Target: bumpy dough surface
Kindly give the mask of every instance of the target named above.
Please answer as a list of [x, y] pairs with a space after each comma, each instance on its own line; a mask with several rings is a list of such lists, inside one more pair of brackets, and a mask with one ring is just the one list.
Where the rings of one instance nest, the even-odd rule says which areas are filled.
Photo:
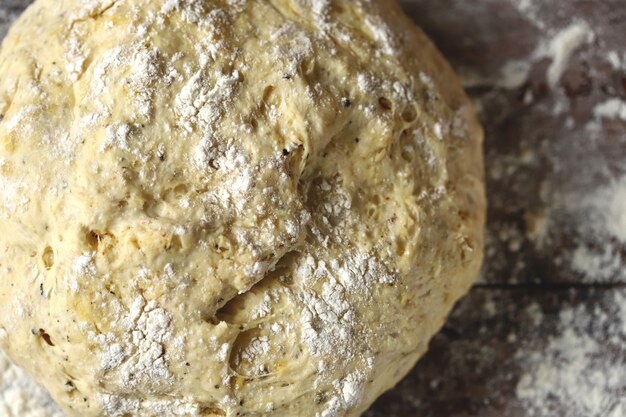
[[18, 21], [2, 45], [0, 59], [0, 348], [44, 384], [68, 416], [358, 416], [384, 391], [393, 386], [416, 362], [456, 301], [474, 281], [481, 263], [485, 209], [480, 127], [454, 73], [431, 43], [392, 0], [37, 0]]

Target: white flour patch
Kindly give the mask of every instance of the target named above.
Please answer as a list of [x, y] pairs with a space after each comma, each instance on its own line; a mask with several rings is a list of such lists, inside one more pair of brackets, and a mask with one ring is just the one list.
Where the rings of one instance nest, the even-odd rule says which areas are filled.
[[105, 411], [111, 415], [130, 415], [135, 416], [146, 412], [150, 415], [166, 416], [171, 417], [195, 417], [201, 415], [200, 406], [178, 399], [158, 399], [142, 401], [105, 394], [101, 394], [99, 399]]
[[[321, 377], [325, 374], [324, 370], [337, 366], [336, 361], [344, 362], [359, 357], [358, 344], [354, 334], [358, 329], [358, 319], [355, 306], [350, 301], [352, 295], [356, 294], [365, 295], [370, 294], [379, 286], [394, 282], [396, 278], [391, 274], [372, 256], [358, 252], [347, 255], [344, 259], [334, 261], [329, 266], [323, 261], [317, 261], [311, 254], [303, 258], [295, 271], [295, 275], [305, 288], [297, 294], [297, 299], [303, 306], [301, 317], [301, 341], [309, 350], [312, 355], [320, 359]], [[358, 403], [361, 398], [365, 382], [370, 372], [365, 370], [348, 374], [345, 378], [333, 381], [335, 393], [328, 401], [325, 411], [318, 413], [317, 417], [327, 417], [334, 416]], [[309, 289], [321, 280], [323, 280], [321, 291], [317, 292]]]
[[510, 0], [512, 6], [516, 8], [529, 22], [535, 26], [540, 29], [544, 29], [546, 25], [541, 18], [540, 13], [536, 4], [534, 0]]
[[[166, 361], [164, 343], [170, 340], [172, 332], [171, 323], [172, 317], [168, 312], [161, 308], [153, 301], [148, 302], [142, 297], [137, 297], [127, 314], [115, 325], [126, 331], [124, 338], [116, 338], [112, 335], [101, 334], [97, 335], [93, 334], [89, 337], [101, 346], [104, 352], [102, 359], [102, 370], [106, 372], [118, 370], [123, 376], [122, 380], [126, 381], [132, 387], [143, 387], [157, 383], [168, 383], [172, 377]], [[117, 343], [111, 343], [114, 339]]]
[[[617, 292], [609, 296], [609, 302], [617, 308], [615, 314], [596, 309], [593, 313], [583, 307], [565, 308], [560, 312], [557, 335], [549, 339], [545, 348], [533, 352], [529, 349], [520, 349], [515, 357], [526, 371], [517, 383], [516, 392], [517, 396], [530, 416], [542, 416], [555, 415], [556, 410], [567, 410], [568, 417], [619, 417], [626, 408], [626, 398], [622, 395], [626, 387], [626, 364], [619, 355], [612, 359], [606, 357], [606, 344], [621, 346], [626, 335], [626, 299], [622, 293]], [[613, 335], [609, 340], [599, 336], [606, 328], [610, 329], [609, 333]]]
[[598, 248], [590, 248], [583, 244], [577, 247], [572, 254], [571, 265], [572, 269], [587, 278], [592, 278], [595, 280], [606, 282], [617, 279], [626, 279], [626, 270], [624, 267], [619, 248], [615, 248], [608, 245]]
[[611, 98], [601, 103], [597, 104], [593, 111], [594, 116], [598, 119], [620, 119], [626, 122], [626, 101], [618, 98]]
[[575, 208], [575, 217], [581, 219], [581, 231], [587, 236], [591, 236], [594, 241], [602, 241], [601, 245], [596, 244], [590, 245], [582, 241], [573, 252], [570, 260], [572, 269], [593, 280], [608, 282], [626, 277], [626, 271], [621, 251], [626, 244], [626, 178], [621, 178], [583, 197], [575, 195], [568, 196], [563, 203]]
[[0, 173], [0, 203], [6, 212], [4, 213], [0, 212], [1, 216], [6, 218], [15, 213], [18, 209], [27, 205], [30, 200], [24, 195], [24, 191], [26, 188], [26, 181], [22, 180], [13, 180], [8, 178]]
[[398, 52], [397, 42], [395, 36], [390, 28], [382, 21], [373, 21], [369, 18], [366, 22], [367, 27], [371, 32], [374, 39], [379, 45], [380, 49], [376, 51], [377, 56], [381, 54], [385, 55], [396, 55]]
[[[296, 75], [304, 62], [312, 59], [313, 53], [313, 43], [310, 37], [304, 32], [298, 29], [292, 24], [287, 23], [274, 32], [270, 34], [269, 41], [270, 43], [269, 47], [273, 48], [273, 54], [277, 61], [286, 61], [287, 66], [285, 75], [290, 76]], [[282, 42], [276, 43], [278, 41]]]
[[183, 87], [175, 102], [180, 125], [190, 133], [196, 128], [204, 132], [211, 132], [214, 124], [222, 117], [225, 105], [234, 97], [239, 81], [239, 74], [237, 70], [227, 74], [217, 72], [210, 74], [205, 68], [196, 72]]
[[97, 274], [97, 269], [95, 263], [95, 253], [91, 252], [86, 252], [75, 258], [75, 259], [72, 265], [71, 273], [67, 275], [65, 280], [67, 285], [72, 291], [77, 292], [80, 290], [81, 281], [93, 279]]
[[320, 29], [325, 30], [330, 28], [329, 19], [329, 14], [330, 0], [299, 0], [300, 3], [303, 10], [308, 10], [311, 12], [313, 19], [315, 23]]
[[547, 79], [550, 86], [556, 87], [570, 59], [576, 50], [582, 46], [583, 44], [592, 40], [594, 35], [587, 23], [582, 21], [572, 23], [571, 25], [560, 31], [550, 40], [544, 52], [539, 52], [538, 56], [548, 56], [552, 61], [547, 73]]
[[546, 74], [546, 78], [550, 87], [555, 90], [570, 60], [577, 50], [594, 39], [595, 35], [589, 25], [583, 21], [577, 21], [558, 31], [547, 31], [536, 47], [527, 57], [506, 62], [501, 68], [497, 77], [486, 79], [476, 74], [469, 72], [461, 73], [462, 83], [467, 87], [487, 85], [508, 89], [515, 89], [520, 87], [527, 81], [531, 69], [536, 63], [545, 58], [551, 61]]
[[105, 141], [100, 148], [100, 152], [102, 152], [111, 146], [115, 146], [121, 149], [128, 151], [129, 149], [128, 139], [131, 131], [131, 126], [127, 124], [116, 124], [108, 127]]
[[64, 417], [63, 413], [50, 397], [46, 390], [35, 382], [26, 372], [12, 363], [4, 353], [0, 349], [0, 415], [4, 417]]
[[620, 56], [620, 53], [616, 51], [609, 51], [606, 56], [607, 61], [608, 61], [614, 70], [619, 70], [624, 69], [624, 68], [626, 64], [626, 53], [622, 53], [622, 56]]
[[362, 396], [366, 378], [366, 373], [357, 371], [350, 373], [344, 378], [333, 382], [333, 385], [335, 389], [335, 394], [328, 402], [324, 411], [317, 414], [316, 417], [334, 417], [340, 415], [341, 412], [354, 406], [360, 402]]
[[602, 236], [609, 240], [613, 238], [626, 245], [626, 176], [620, 179], [615, 180], [585, 196], [579, 196], [571, 195], [566, 198], [566, 203], [568, 203], [578, 211], [581, 218], [588, 222], [587, 227], [594, 236]]
[[84, 64], [88, 58], [89, 52], [80, 40], [80, 35], [77, 29], [75, 27], [71, 32], [65, 44], [66, 52], [66, 63], [65, 68], [69, 78], [73, 82], [78, 81], [79, 77], [83, 70]]

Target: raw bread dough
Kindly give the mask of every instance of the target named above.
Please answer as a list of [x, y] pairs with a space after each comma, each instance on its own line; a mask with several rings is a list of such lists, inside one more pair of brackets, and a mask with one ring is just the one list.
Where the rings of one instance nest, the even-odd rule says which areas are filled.
[[358, 416], [384, 391], [393, 386], [416, 362], [456, 301], [471, 286], [481, 264], [485, 207], [481, 150], [482, 132], [469, 102], [448, 64], [392, 0], [37, 0], [10, 30], [0, 54], [0, 347], [47, 388], [68, 416]]

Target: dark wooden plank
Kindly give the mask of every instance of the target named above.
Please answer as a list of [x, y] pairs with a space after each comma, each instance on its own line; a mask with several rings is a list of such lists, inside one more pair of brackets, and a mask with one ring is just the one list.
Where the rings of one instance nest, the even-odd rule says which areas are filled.
[[0, 39], [3, 39], [11, 24], [32, 1], [30, 0], [0, 0]]
[[[484, 281], [492, 283], [540, 282], [626, 282], [626, 217], [617, 225], [605, 225], [621, 206], [605, 197], [616, 191], [607, 186], [619, 187], [626, 199], [626, 120], [607, 119], [597, 125], [599, 130], [591, 133], [586, 126], [594, 122], [593, 111], [596, 106], [611, 99], [626, 100], [626, 57], [622, 56], [618, 69], [609, 62], [609, 52], [623, 53], [623, 38], [626, 33], [626, 2], [620, 0], [555, 2], [546, 0], [519, 1], [485, 0], [469, 2], [458, 0], [403, 0], [406, 10], [433, 38], [470, 86], [469, 91], [479, 105], [486, 132], [486, 162], [490, 211], [488, 229], [488, 246]], [[574, 51], [558, 84], [553, 88], [546, 83], [546, 73], [551, 61], [550, 57], [532, 59], [527, 79], [514, 88], [503, 88], [502, 69], [515, 60], [527, 59], [542, 43], [547, 44], [562, 29], [576, 22], [585, 22], [596, 37]], [[30, 0], [5, 0], [0, 8], [0, 33], [6, 25]], [[596, 204], [577, 205], [579, 194], [591, 200], [602, 187], [607, 188], [596, 199]]]
[[433, 339], [429, 352], [398, 387], [379, 399], [365, 417], [521, 417], [526, 416], [549, 417], [559, 416], [576, 417], [591, 417], [624, 416], [619, 412], [626, 411], [626, 289], [582, 288], [546, 292], [541, 288], [496, 290], [475, 289], [461, 302], [440, 334]]
[[[617, 229], [626, 218], [612, 210], [620, 204], [609, 197], [617, 196], [626, 171], [626, 122], [617, 118], [595, 120], [592, 110], [609, 99], [626, 100], [626, 56], [609, 56], [611, 50], [623, 54], [626, 29], [626, 3], [622, 0], [556, 2], [548, 0], [403, 0], [406, 10], [434, 39], [463, 77], [473, 98], [478, 102], [486, 132], [486, 161], [490, 205], [488, 250], [483, 282], [503, 288], [477, 288], [463, 300], [442, 332], [433, 340], [430, 352], [400, 385], [378, 401], [366, 417], [564, 416], [573, 417], [620, 417], [626, 414], [626, 289], [615, 287], [586, 288], [580, 284], [626, 283], [626, 239]], [[547, 44], [563, 29], [584, 20], [596, 37], [575, 50], [558, 83], [551, 87], [546, 79], [551, 57], [528, 59], [542, 43]], [[0, 0], [0, 38], [7, 25], [29, 0]], [[528, 76], [513, 84], [501, 71], [514, 60], [530, 61]], [[577, 284], [570, 290], [558, 286], [567, 283]], [[595, 130], [586, 126], [595, 121]]]
[[[492, 283], [569, 283], [626, 282], [626, 214], [626, 144], [626, 117], [596, 118], [593, 113], [597, 106], [610, 100], [626, 100], [626, 66], [623, 43], [626, 32], [626, 2], [621, 0], [556, 2], [547, 0], [506, 1], [498, 0], [465, 1], [461, 0], [404, 0], [403, 4], [410, 15], [434, 40], [463, 76], [470, 92], [479, 105], [486, 132], [486, 164], [490, 210], [488, 227], [489, 235], [484, 281]], [[548, 49], [562, 31], [573, 26], [589, 28], [594, 40], [580, 42], [567, 61], [561, 77], [555, 85], [549, 85], [546, 75], [557, 51]], [[529, 63], [528, 75], [511, 87], [511, 77], [505, 77], [507, 65], [512, 66], [516, 60]], [[547, 56], [531, 57], [543, 46]]]

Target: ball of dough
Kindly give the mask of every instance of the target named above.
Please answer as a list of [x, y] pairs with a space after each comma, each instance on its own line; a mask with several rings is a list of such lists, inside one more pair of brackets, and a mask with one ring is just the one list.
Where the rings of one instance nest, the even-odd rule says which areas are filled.
[[0, 347], [45, 386], [69, 417], [112, 416], [358, 416], [382, 393], [402, 378], [420, 357], [455, 302], [471, 286], [481, 264], [485, 208], [480, 125], [451, 68], [423, 33], [389, 0], [38, 0], [23, 14], [4, 42], [0, 57]]

